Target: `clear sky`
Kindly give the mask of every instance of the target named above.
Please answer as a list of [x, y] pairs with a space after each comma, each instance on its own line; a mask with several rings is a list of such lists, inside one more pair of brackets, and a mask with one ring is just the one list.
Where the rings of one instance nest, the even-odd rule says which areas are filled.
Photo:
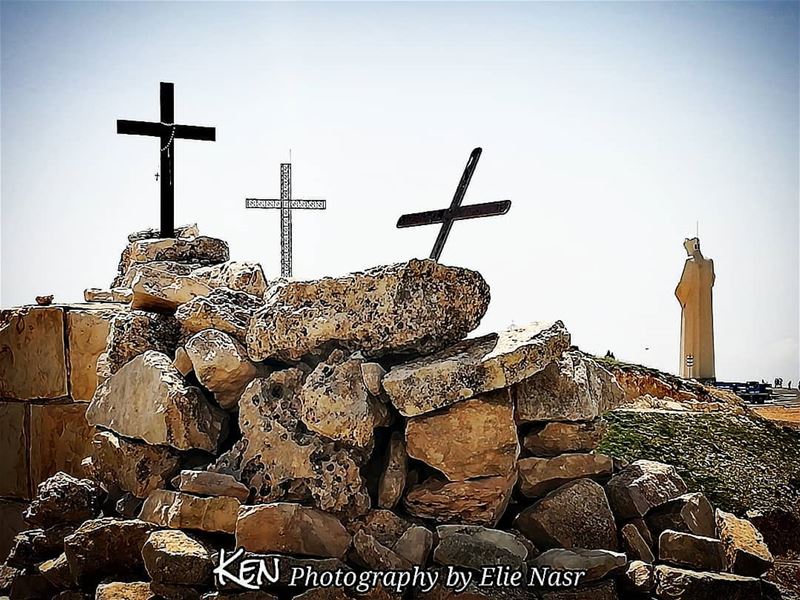
[[84, 287], [108, 287], [128, 232], [158, 224], [158, 142], [152, 138], [115, 135], [116, 118], [158, 120], [158, 81], [174, 81], [176, 122], [217, 127], [217, 142], [177, 141], [176, 222], [198, 222], [202, 232], [229, 240], [233, 260], [259, 260], [270, 278], [279, 275], [278, 212], [245, 210], [244, 197], [278, 195], [279, 166], [292, 148], [295, 197], [327, 198], [329, 210], [294, 213], [294, 268], [297, 278], [315, 278], [429, 254], [437, 228], [394, 229], [399, 214], [447, 206], [472, 147], [485, 149], [464, 203], [512, 199], [509, 215], [455, 224], [441, 262], [479, 269], [492, 287], [492, 303], [480, 332], [535, 320], [561, 318], [584, 350], [677, 371], [681, 313], [673, 292], [685, 261], [683, 238], [693, 236], [698, 221], [703, 252], [714, 260], [717, 375], [723, 379], [798, 379], [798, 3], [189, 3], [2, 2], [2, 306], [28, 303], [38, 294], [54, 293], [57, 301], [81, 300]]

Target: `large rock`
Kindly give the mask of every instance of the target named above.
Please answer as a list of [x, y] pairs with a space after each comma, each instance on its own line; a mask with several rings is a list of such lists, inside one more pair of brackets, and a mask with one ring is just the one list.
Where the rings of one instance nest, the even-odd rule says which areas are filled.
[[131, 307], [135, 309], [169, 313], [174, 313], [178, 306], [187, 302], [198, 296], [205, 296], [209, 294], [212, 288], [205, 282], [195, 276], [191, 266], [166, 261], [152, 263], [138, 264], [131, 267], [126, 277], [130, 279], [130, 287], [133, 293]]
[[655, 567], [656, 589], [656, 596], [663, 600], [757, 600], [762, 597], [761, 588], [761, 583], [759, 579], [728, 574], [691, 571], [659, 564]]
[[192, 336], [185, 345], [185, 349], [191, 361], [195, 375], [200, 383], [214, 394], [215, 398], [221, 407], [228, 410], [236, 408], [240, 397], [246, 386], [260, 374], [266, 374], [265, 369], [255, 364], [249, 359], [243, 346], [227, 333], [213, 329], [206, 329]]
[[95, 600], [157, 600], [158, 596], [151, 590], [151, 585], [146, 582], [112, 582], [108, 583], [103, 583], [98, 586], [96, 591]]
[[410, 456], [424, 462], [440, 471], [452, 482], [476, 477], [504, 475], [515, 469], [519, 448], [513, 406], [507, 395], [502, 393], [490, 393], [452, 405], [442, 411], [409, 419], [406, 426], [406, 441], [407, 451]]
[[404, 416], [411, 417], [438, 409], [489, 391], [505, 388], [530, 377], [543, 369], [569, 347], [570, 337], [563, 324], [559, 321], [553, 323], [534, 323], [526, 327], [511, 329], [464, 341], [437, 353], [392, 368], [383, 380], [383, 387], [392, 402]]
[[175, 313], [175, 317], [187, 333], [193, 334], [209, 328], [219, 330], [229, 334], [244, 344], [246, 340], [247, 327], [252, 316], [265, 303], [261, 297], [223, 287], [214, 289], [207, 297], [198, 297], [185, 304], [181, 305]]
[[94, 398], [87, 411], [86, 417], [90, 424], [103, 426], [125, 436], [141, 439], [151, 444], [168, 445], [181, 450], [196, 449], [214, 452], [227, 430], [227, 415], [206, 400], [199, 389], [188, 385], [172, 364], [169, 356], [153, 351], [148, 351], [131, 361], [99, 386]]
[[278, 502], [269, 504], [242, 507], [236, 525], [236, 546], [254, 552], [277, 552], [309, 556], [342, 558], [350, 547], [351, 537], [340, 521], [333, 516], [318, 510], [291, 503]]
[[76, 476], [84, 476], [81, 459], [89, 454], [95, 429], [88, 424], [85, 417], [88, 404], [81, 402], [68, 404], [46, 404], [30, 406], [30, 438], [36, 441], [29, 446], [31, 485], [35, 486], [60, 471]]
[[301, 403], [301, 419], [309, 429], [329, 439], [339, 441], [358, 448], [372, 448], [374, 428], [388, 423], [388, 411], [381, 401], [368, 391], [362, 376], [363, 359], [352, 357], [346, 360], [339, 351], [333, 353], [325, 362], [320, 363], [308, 377], [303, 385], [300, 397]]
[[60, 472], [38, 485], [37, 495], [26, 510], [24, 516], [27, 523], [42, 527], [49, 527], [55, 524], [66, 523], [78, 523], [93, 518], [99, 514], [105, 495], [102, 489], [93, 481], [86, 479], [78, 479], [62, 472]]
[[70, 569], [68, 561], [64, 552], [61, 552], [57, 557], [46, 561], [42, 563], [38, 566], [38, 570], [47, 581], [56, 589], [62, 589], [74, 587], [75, 582]]
[[433, 553], [433, 559], [437, 564], [476, 569], [491, 566], [509, 566], [515, 569], [524, 569], [528, 554], [528, 548], [513, 534], [495, 529], [471, 525], [442, 525], [437, 527], [438, 543]]
[[6, 560], [7, 565], [23, 569], [32, 567], [39, 563], [55, 557], [63, 551], [63, 541], [66, 536], [74, 532], [77, 526], [71, 523], [55, 525], [46, 529], [32, 529], [20, 532], [16, 536], [12, 547]]
[[552, 458], [542, 458], [532, 457], [519, 460], [520, 490], [527, 497], [539, 497], [551, 491], [572, 480], [584, 478], [599, 479], [610, 477], [613, 471], [613, 462], [610, 457], [600, 454], [565, 454]]
[[518, 422], [545, 421], [589, 421], [624, 402], [624, 393], [612, 374], [602, 367], [598, 363], [577, 351], [566, 352], [558, 361], [550, 364], [539, 373], [514, 386], [511, 393], [516, 402]]
[[112, 518], [101, 518], [84, 522], [73, 534], [64, 539], [64, 551], [76, 582], [81, 585], [89, 585], [103, 578], [117, 576], [135, 576], [143, 570], [141, 551], [148, 536], [155, 527], [151, 524], [136, 520], [120, 520]]
[[413, 565], [422, 566], [426, 565], [433, 543], [433, 533], [427, 528], [417, 525], [413, 525], [406, 530], [392, 546], [393, 551], [408, 561]]
[[655, 584], [655, 575], [653, 565], [645, 561], [639, 560], [633, 560], [627, 566], [624, 573], [619, 577], [620, 587], [624, 590], [633, 594], [644, 595], [648, 595], [654, 590]]
[[149, 350], [153, 350], [172, 356], [177, 348], [180, 331], [180, 326], [173, 316], [143, 311], [123, 311], [111, 323], [107, 344], [107, 351], [98, 357], [97, 366], [98, 384], [134, 358]]
[[574, 423], [562, 422], [550, 422], [532, 429], [524, 438], [523, 447], [535, 456], [556, 456], [564, 453], [575, 452], [587, 452], [595, 450], [607, 429], [606, 423], [601, 419], [589, 422]]
[[652, 549], [638, 528], [632, 523], [626, 523], [620, 530], [620, 538], [623, 547], [630, 560], [635, 560], [642, 561], [646, 563], [653, 563], [655, 559]]
[[248, 352], [255, 361], [274, 357], [297, 359], [333, 344], [352, 351], [361, 350], [369, 354], [413, 351], [425, 353], [440, 349], [462, 338], [478, 325], [488, 306], [490, 289], [478, 272], [455, 267], [447, 267], [430, 260], [412, 260], [407, 262], [372, 269], [338, 278], [325, 278], [318, 281], [281, 283], [267, 291], [267, 305], [254, 316], [248, 330]]
[[592, 550], [578, 549], [572, 550], [557, 548], [545, 551], [531, 561], [531, 565], [542, 569], [546, 567], [554, 571], [584, 571], [585, 575], [581, 578], [581, 582], [589, 582], [604, 578], [611, 573], [623, 569], [627, 563], [626, 554], [605, 550], [596, 549]]
[[215, 497], [200, 497], [189, 494], [160, 489], [152, 491], [143, 504], [139, 517], [143, 521], [174, 529], [185, 529], [209, 532], [233, 533], [236, 528], [236, 522], [240, 504], [237, 499], [225, 496]]
[[691, 533], [699, 536], [716, 537], [716, 528], [714, 511], [710, 503], [702, 493], [696, 492], [682, 495], [674, 499], [659, 505], [647, 512], [646, 520], [649, 530], [656, 536], [660, 535], [662, 531], [669, 530]]
[[27, 450], [30, 446], [29, 417], [30, 409], [26, 404], [18, 402], [0, 402], [0, 454], [3, 458], [0, 462], [0, 496], [29, 499], [31, 495], [31, 489], [29, 477], [29, 455]]
[[734, 515], [718, 509], [716, 513], [716, 523], [719, 533], [719, 537], [723, 543], [729, 569], [734, 573], [756, 577], [760, 576], [770, 569], [774, 561], [773, 556], [765, 544], [762, 536], [749, 520], [738, 518]]
[[538, 547], [544, 549], [557, 547], [570, 548], [618, 550], [616, 525], [603, 488], [599, 484], [587, 479], [581, 479], [563, 485], [517, 515], [514, 521], [515, 527]]
[[169, 479], [179, 468], [180, 458], [177, 452], [170, 447], [145, 444], [126, 439], [108, 431], [102, 431], [95, 434], [89, 459], [85, 463], [89, 473], [96, 479], [109, 486], [115, 485], [139, 498], [145, 498], [153, 490], [164, 487]]
[[50, 399], [68, 396], [64, 327], [64, 310], [58, 307], [23, 307], [15, 309], [0, 311], [0, 397], [7, 399], [27, 400], [34, 399]]
[[210, 583], [213, 568], [212, 555], [207, 547], [181, 531], [154, 531], [148, 537], [142, 549], [142, 556], [145, 567], [152, 581], [163, 584], [192, 586]]
[[392, 433], [386, 453], [382, 472], [380, 476], [378, 490], [378, 507], [392, 509], [397, 505], [405, 489], [408, 475], [408, 457], [404, 438], [402, 433], [397, 431]]
[[687, 487], [673, 466], [662, 463], [646, 460], [638, 460], [627, 467], [613, 477], [606, 487], [610, 502], [616, 516], [621, 519], [628, 519], [643, 516], [653, 507], [673, 499], [687, 492]]
[[249, 488], [230, 475], [208, 471], [188, 470], [183, 470], [172, 484], [180, 490], [186, 493], [204, 496], [227, 496], [235, 498], [242, 502], [246, 502], [250, 494]]
[[702, 571], [721, 571], [725, 569], [725, 559], [722, 542], [713, 538], [669, 530], [665, 530], [660, 534], [658, 545], [659, 561]]
[[117, 309], [104, 309], [100, 310], [69, 310], [66, 314], [66, 318], [70, 368], [69, 369], [70, 396], [77, 401], [91, 401], [97, 386], [97, 365], [98, 357], [107, 350], [107, 339], [110, 332], [112, 320], [121, 312]]
[[248, 293], [259, 298], [263, 297], [267, 289], [267, 283], [261, 265], [257, 263], [232, 261], [196, 269], [192, 274], [207, 283], [210, 287], [215, 288], [221, 287], [236, 291]]
[[428, 519], [441, 523], [459, 523], [491, 526], [495, 526], [508, 506], [517, 477], [515, 472], [507, 476], [482, 478], [473, 480], [452, 482], [430, 479], [411, 488], [404, 497], [404, 506], [410, 514], [423, 519]]

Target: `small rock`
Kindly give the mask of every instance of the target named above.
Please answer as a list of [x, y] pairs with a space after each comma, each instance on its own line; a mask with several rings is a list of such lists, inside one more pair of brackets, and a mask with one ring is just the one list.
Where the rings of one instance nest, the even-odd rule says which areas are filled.
[[69, 563], [66, 556], [63, 552], [55, 558], [44, 562], [39, 565], [38, 569], [42, 576], [56, 589], [61, 590], [74, 587], [75, 582], [70, 569]]
[[40, 306], [48, 306], [52, 304], [54, 297], [51, 293], [51, 295], [44, 295], [35, 297], [36, 304]]
[[362, 529], [355, 533], [353, 537], [353, 552], [355, 561], [362, 566], [366, 568], [378, 571], [399, 570], [407, 570], [411, 568], [411, 563], [380, 542], [373, 536]]
[[641, 534], [638, 528], [633, 523], [628, 523], [621, 528], [620, 533], [623, 548], [631, 560], [642, 561], [646, 563], [653, 563], [655, 559], [651, 548]]
[[213, 567], [212, 556], [205, 546], [181, 531], [155, 531], [149, 535], [142, 549], [142, 555], [145, 567], [150, 577], [154, 582], [172, 585], [198, 586], [210, 583]]
[[607, 430], [607, 424], [601, 418], [590, 422], [575, 423], [555, 422], [549, 422], [530, 431], [525, 437], [523, 443], [524, 448], [536, 456], [556, 456], [564, 453], [577, 452], [589, 452], [595, 449]]
[[100, 584], [97, 588], [95, 600], [157, 600], [157, 596], [151, 591], [149, 583], [143, 582], [114, 582]]
[[621, 553], [598, 549], [590, 550], [578, 549], [570, 550], [557, 548], [545, 551], [531, 561], [531, 565], [542, 568], [547, 567], [556, 571], [585, 571], [585, 575], [581, 579], [582, 583], [599, 580], [616, 571], [623, 569], [627, 563], [626, 555]]
[[350, 547], [351, 537], [340, 521], [333, 516], [318, 510], [291, 503], [278, 502], [269, 504], [242, 507], [236, 525], [236, 545], [253, 552], [279, 552], [309, 556], [342, 558]]
[[191, 266], [166, 261], [133, 265], [126, 276], [130, 281], [130, 287], [133, 293], [131, 308], [138, 310], [144, 310], [171, 314], [181, 305], [199, 296], [207, 296], [212, 288], [206, 283], [196, 278], [193, 274]]
[[410, 527], [402, 534], [393, 547], [394, 552], [408, 561], [413, 565], [420, 566], [426, 565], [433, 543], [433, 533], [425, 527], [415, 525]]
[[564, 454], [553, 458], [527, 458], [519, 460], [520, 490], [526, 497], [539, 497], [551, 491], [572, 480], [584, 478], [599, 479], [610, 477], [613, 471], [613, 462], [610, 457], [600, 454]]
[[687, 567], [701, 571], [722, 571], [725, 567], [725, 560], [722, 543], [717, 539], [680, 532], [666, 530], [659, 535], [659, 561]]
[[620, 585], [622, 589], [631, 593], [643, 595], [652, 593], [655, 586], [655, 574], [653, 565], [644, 561], [638, 560], [634, 560], [629, 563], [623, 574], [619, 577]]
[[143, 503], [143, 499], [136, 496], [128, 492], [119, 497], [114, 506], [117, 514], [124, 519], [133, 519], [137, 517], [141, 510]]
[[102, 489], [89, 479], [78, 479], [63, 472], [59, 472], [38, 485], [37, 495], [25, 511], [24, 518], [27, 523], [44, 527], [62, 523], [79, 523], [98, 515], [105, 495]]
[[204, 496], [227, 496], [235, 498], [242, 502], [246, 502], [250, 494], [249, 488], [237, 480], [233, 476], [209, 471], [183, 470], [172, 484], [182, 492]]
[[14, 537], [11, 549], [6, 559], [6, 565], [22, 569], [32, 567], [41, 562], [56, 556], [62, 552], [64, 538], [74, 532], [76, 526], [73, 522], [54, 526], [47, 529], [33, 529], [20, 532]]
[[143, 504], [139, 518], [144, 521], [175, 529], [187, 529], [211, 532], [234, 533], [236, 526], [236, 521], [240, 505], [237, 499], [225, 496], [207, 498], [162, 489], [152, 491]]
[[761, 584], [759, 579], [728, 574], [691, 571], [658, 564], [655, 568], [656, 587], [655, 592], [657, 597], [666, 600], [756, 600], [761, 598]]
[[9, 596], [10, 600], [35, 600], [52, 598], [57, 592], [45, 577], [34, 571], [20, 571], [15, 576], [11, 584]]
[[173, 365], [183, 377], [187, 377], [193, 370], [193, 365], [185, 348], [181, 346], [176, 349]]
[[657, 536], [667, 529], [675, 531], [679, 531], [712, 538], [716, 536], [716, 528], [714, 511], [710, 503], [702, 493], [696, 492], [682, 495], [674, 499], [659, 505], [649, 511], [646, 517], [648, 527], [653, 534]]
[[405, 489], [408, 475], [408, 457], [404, 438], [402, 433], [397, 431], [392, 433], [384, 462], [383, 470], [380, 477], [378, 489], [378, 507], [392, 509], [397, 505]]
[[433, 560], [440, 565], [479, 569], [486, 566], [509, 566], [515, 569], [524, 569], [528, 554], [528, 548], [511, 533], [479, 526], [461, 525], [442, 525], [437, 527], [438, 543], [433, 553]]
[[379, 396], [382, 392], [382, 380], [386, 373], [385, 369], [379, 364], [375, 362], [365, 362], [361, 364], [361, 373], [364, 384], [368, 391], [374, 396]]
[[687, 491], [686, 485], [673, 466], [648, 460], [638, 460], [624, 469], [610, 480], [606, 488], [610, 502], [616, 516], [621, 519], [637, 518], [645, 515], [651, 508], [680, 496]]
[[261, 297], [223, 287], [214, 289], [207, 297], [198, 297], [180, 306], [174, 316], [188, 334], [195, 334], [205, 329], [214, 329], [222, 331], [231, 335], [241, 343], [245, 344], [248, 324], [253, 315], [264, 303]]
[[231, 261], [193, 270], [193, 275], [204, 281], [213, 288], [223, 287], [235, 291], [243, 292], [261, 298], [267, 289], [267, 283], [260, 264], [252, 262], [239, 262]]
[[716, 524], [719, 531], [719, 537], [723, 544], [729, 569], [734, 573], [755, 577], [759, 577], [771, 568], [774, 560], [760, 533], [749, 520], [738, 518], [733, 514], [717, 509], [716, 514]]

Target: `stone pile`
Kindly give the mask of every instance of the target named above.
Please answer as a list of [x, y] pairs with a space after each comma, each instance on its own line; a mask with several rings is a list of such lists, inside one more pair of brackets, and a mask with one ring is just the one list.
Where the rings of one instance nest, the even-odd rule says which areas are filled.
[[[657, 598], [664, 600], [747, 599], [779, 597], [760, 577], [771, 567], [771, 555], [752, 523], [713, 508], [700, 490], [691, 492], [673, 467], [648, 460], [625, 464], [595, 451], [604, 431], [603, 413], [624, 404], [627, 395], [610, 371], [573, 346], [563, 322], [538, 323], [469, 339], [489, 306], [489, 287], [478, 273], [422, 259], [312, 282], [278, 281], [268, 285], [258, 264], [230, 262], [227, 243], [181, 227], [177, 239], [157, 239], [152, 231], [131, 235], [110, 290], [87, 290], [86, 300], [106, 302], [102, 344], [94, 343], [92, 382], [69, 388], [92, 391], [82, 411], [88, 442], [74, 445], [81, 458], [41, 481], [23, 516], [27, 529], [17, 534], [0, 574], [0, 591], [13, 599], [257, 599], [528, 598], [586, 600]], [[542, 569], [585, 571], [578, 588], [480, 588], [474, 585], [459, 595], [441, 585], [397, 593], [379, 586], [360, 596], [350, 588], [290, 587], [284, 576], [254, 592], [212, 576], [221, 554], [245, 549], [237, 561], [280, 558], [284, 565], [344, 571], [509, 567], [527, 573]], [[32, 335], [27, 325], [0, 329], [9, 350], [0, 379], [5, 396], [35, 398], [17, 364], [34, 364], [23, 338]], [[30, 323], [30, 312], [6, 316], [6, 323]], [[71, 373], [88, 375], [89, 366], [65, 360]], [[41, 372], [38, 380], [63, 386], [57, 375]]]

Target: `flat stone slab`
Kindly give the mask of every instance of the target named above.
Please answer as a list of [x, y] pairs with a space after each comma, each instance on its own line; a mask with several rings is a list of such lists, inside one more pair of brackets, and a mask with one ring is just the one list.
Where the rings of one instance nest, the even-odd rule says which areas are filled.
[[600, 479], [610, 477], [613, 471], [613, 461], [610, 457], [600, 454], [565, 454], [552, 458], [543, 458], [533, 457], [519, 460], [520, 490], [526, 497], [539, 497], [573, 480], [585, 478], [594, 479]]
[[200, 497], [185, 493], [159, 489], [150, 493], [143, 505], [139, 516], [140, 520], [175, 529], [186, 529], [210, 532], [231, 533], [235, 532], [236, 522], [240, 504], [236, 498], [223, 496], [217, 497]]
[[439, 541], [433, 553], [433, 559], [437, 564], [477, 569], [489, 566], [505, 565], [517, 569], [524, 569], [528, 554], [528, 547], [514, 535], [505, 531], [472, 525], [440, 525], [436, 530]]
[[631, 519], [646, 515], [650, 509], [686, 493], [687, 487], [673, 466], [649, 460], [638, 460], [633, 463], [614, 476], [609, 482], [606, 488], [610, 502], [616, 516], [621, 519]]
[[656, 589], [656, 596], [665, 600], [755, 600], [762, 598], [761, 583], [760, 579], [723, 573], [700, 572], [682, 569], [665, 565], [657, 565], [655, 569]]

